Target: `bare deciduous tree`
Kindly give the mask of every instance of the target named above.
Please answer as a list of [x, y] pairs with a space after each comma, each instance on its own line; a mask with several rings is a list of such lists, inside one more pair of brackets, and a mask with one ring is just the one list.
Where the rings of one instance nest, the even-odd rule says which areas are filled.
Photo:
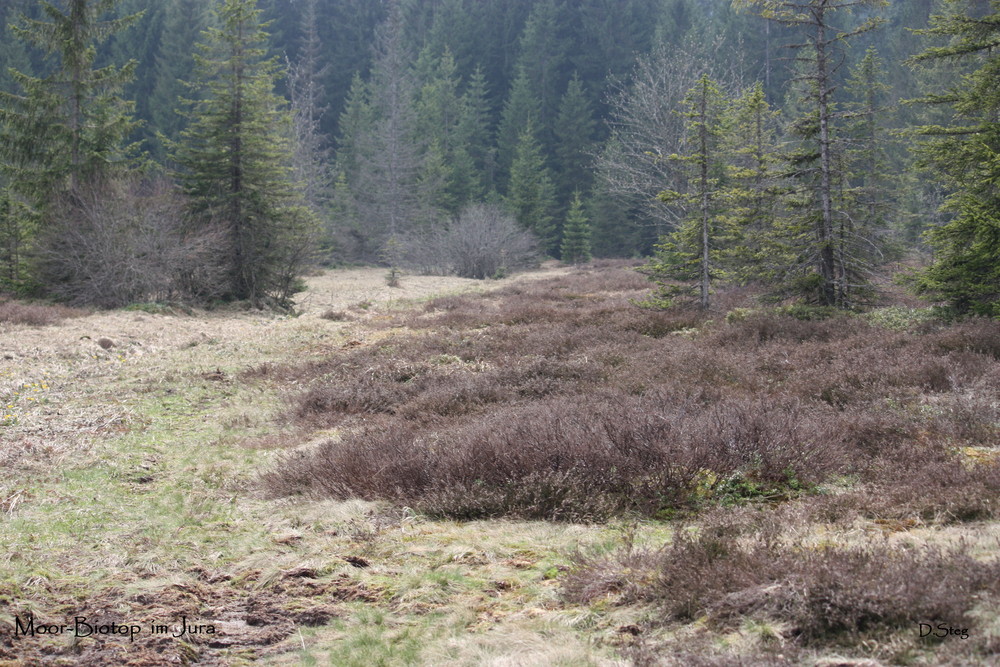
[[620, 198], [629, 208], [639, 213], [661, 233], [674, 229], [685, 213], [682, 203], [663, 203], [656, 196], [665, 190], [683, 192], [687, 190], [685, 173], [669, 156], [683, 153], [686, 131], [684, 117], [676, 112], [682, 108], [685, 97], [707, 70], [706, 60], [693, 49], [674, 45], [658, 47], [651, 55], [640, 58], [630, 81], [621, 84], [611, 100], [612, 109], [610, 118], [611, 138], [598, 160], [599, 175], [608, 191]]

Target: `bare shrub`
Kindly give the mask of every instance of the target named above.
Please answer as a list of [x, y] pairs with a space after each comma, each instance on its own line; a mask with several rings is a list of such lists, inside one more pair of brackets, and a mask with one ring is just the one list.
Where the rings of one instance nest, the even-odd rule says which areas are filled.
[[939, 331], [929, 337], [930, 341], [940, 349], [946, 351], [969, 351], [988, 355], [995, 359], [1000, 360], [1000, 327], [994, 319], [982, 318], [968, 320]]
[[907, 520], [931, 523], [946, 523], [988, 520], [1000, 516], [1000, 462], [985, 463], [973, 465], [959, 455], [926, 447], [917, 447], [907, 451], [901, 448], [895, 459], [886, 460], [864, 477], [870, 481], [837, 501], [841, 508], [873, 519], [894, 520]]
[[342, 310], [338, 310], [328, 309], [319, 316], [323, 319], [336, 322], [352, 321], [356, 319], [356, 317], [350, 313]]
[[63, 306], [25, 304], [12, 301], [0, 301], [0, 323], [33, 326], [45, 326], [57, 323], [63, 319], [83, 316], [87, 312], [77, 309], [70, 308]]
[[696, 532], [676, 530], [672, 543], [659, 551], [624, 550], [611, 556], [579, 557], [576, 569], [566, 578], [562, 594], [572, 602], [587, 603], [612, 592], [626, 601], [647, 600], [664, 610], [667, 620], [687, 621], [706, 616], [713, 625], [732, 628], [748, 618], [788, 624], [788, 635], [807, 645], [827, 645], [849, 639], [885, 637], [901, 630], [915, 631], [918, 623], [940, 618], [965, 629], [975, 625], [970, 613], [983, 597], [1000, 595], [1000, 563], [978, 561], [961, 545], [948, 549], [930, 547], [917, 550], [900, 550], [883, 541], [855, 547], [817, 547], [784, 538], [772, 527], [731, 520], [707, 524]]
[[713, 343], [724, 345], [742, 345], [755, 346], [777, 341], [788, 343], [800, 343], [806, 341], [817, 341], [826, 342], [839, 339], [856, 331], [866, 325], [845, 316], [826, 320], [805, 320], [784, 314], [763, 312], [750, 314], [744, 317], [734, 318], [714, 335]]
[[500, 277], [511, 271], [537, 264], [537, 239], [499, 207], [485, 204], [475, 204], [468, 207], [445, 228], [413, 233], [406, 236], [402, 242], [403, 264], [416, 270], [433, 274], [454, 274], [461, 277], [477, 279]]
[[90, 183], [56, 203], [53, 224], [40, 245], [40, 259], [45, 283], [52, 293], [74, 304], [118, 307], [137, 302], [181, 300], [193, 297], [212, 298], [219, 288], [222, 272], [218, 263], [224, 236], [216, 231], [191, 232], [185, 228], [182, 202], [172, 186], [164, 180], [144, 181], [134, 177], [122, 180]]

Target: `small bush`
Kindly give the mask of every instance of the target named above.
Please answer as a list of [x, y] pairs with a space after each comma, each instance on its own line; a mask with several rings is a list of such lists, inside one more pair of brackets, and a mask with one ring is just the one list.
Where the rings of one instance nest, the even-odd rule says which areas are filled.
[[864, 314], [863, 319], [874, 326], [894, 331], [907, 331], [916, 329], [938, 321], [938, 312], [933, 308], [911, 308], [903, 306], [891, 306], [872, 310]]
[[0, 323], [33, 326], [45, 326], [57, 323], [66, 318], [79, 317], [85, 315], [84, 311], [63, 306], [41, 305], [32, 305], [10, 301], [0, 302]]
[[351, 314], [345, 311], [328, 309], [319, 316], [323, 319], [336, 322], [352, 321], [356, 318]]
[[499, 278], [511, 271], [537, 264], [537, 239], [497, 206], [475, 204], [468, 207], [445, 229], [408, 235], [401, 240], [401, 258], [406, 265], [425, 273], [450, 274], [476, 279]]
[[138, 178], [87, 184], [76, 196], [55, 202], [55, 218], [40, 240], [40, 267], [46, 289], [72, 304], [114, 308], [137, 302], [173, 301], [195, 298], [208, 301], [220, 294], [223, 272], [219, 262], [224, 235], [218, 230], [193, 231], [185, 228], [183, 204], [171, 185], [162, 181], [143, 181]]
[[978, 318], [965, 321], [942, 330], [930, 338], [941, 351], [965, 351], [974, 352], [990, 356], [995, 360], [1000, 360], [1000, 326], [995, 319]]

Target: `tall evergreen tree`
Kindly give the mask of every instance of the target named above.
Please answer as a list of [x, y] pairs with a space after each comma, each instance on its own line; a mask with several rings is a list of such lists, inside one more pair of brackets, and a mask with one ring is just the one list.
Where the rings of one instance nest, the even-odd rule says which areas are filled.
[[17, 1], [0, 4], [0, 66], [0, 91], [13, 92], [16, 88], [14, 79], [9, 72], [10, 68], [24, 73], [31, 73], [31, 64], [23, 41], [15, 37], [9, 24], [15, 20], [17, 6], [21, 3]]
[[321, 216], [324, 203], [329, 198], [332, 185], [330, 167], [331, 150], [321, 128], [321, 120], [328, 107], [324, 104], [325, 92], [322, 82], [328, 65], [321, 65], [320, 41], [317, 25], [317, 0], [305, 0], [301, 25], [303, 40], [296, 63], [288, 62], [288, 85], [292, 112], [294, 157], [293, 164], [295, 180], [301, 184], [306, 202], [317, 216]]
[[296, 278], [311, 249], [314, 221], [291, 177], [290, 118], [283, 101], [273, 92], [278, 69], [276, 58], [266, 58], [267, 34], [260, 22], [255, 0], [224, 0], [217, 10], [218, 27], [209, 28], [197, 59], [198, 84], [204, 93], [188, 113], [190, 124], [173, 147], [173, 157], [182, 168], [178, 176], [191, 203], [190, 212], [197, 225], [220, 225], [228, 242], [223, 252], [227, 284], [221, 289], [224, 297], [285, 307], [296, 288]]
[[41, 78], [17, 71], [11, 73], [23, 94], [0, 92], [0, 156], [3, 170], [14, 188], [41, 211], [60, 189], [77, 190], [85, 180], [103, 176], [116, 164], [123, 164], [125, 139], [135, 126], [132, 116], [133, 106], [118, 95], [135, 70], [135, 61], [119, 68], [112, 65], [96, 69], [97, 46], [111, 35], [134, 23], [139, 15], [107, 20], [102, 19], [120, 0], [68, 0], [65, 10], [43, 2], [44, 18], [32, 20], [26, 16], [12, 29], [17, 37], [55, 57], [56, 65], [52, 73]]
[[520, 43], [520, 53], [518, 59], [518, 68], [525, 73], [530, 91], [539, 104], [539, 116], [532, 120], [536, 127], [536, 133], [542, 142], [543, 150], [551, 152], [553, 141], [552, 133], [558, 112], [560, 99], [569, 73], [568, 53], [570, 46], [565, 27], [569, 19], [564, 15], [563, 6], [552, 0], [538, 0], [533, 6], [524, 28]]
[[434, 216], [424, 205], [434, 197], [420, 190], [422, 185], [439, 185], [441, 180], [423, 175], [425, 145], [418, 141], [416, 107], [416, 83], [410, 67], [411, 59], [405, 41], [403, 13], [399, 2], [392, 2], [386, 20], [377, 30], [376, 59], [368, 87], [371, 122], [356, 136], [358, 167], [358, 178], [352, 184], [360, 215], [373, 249]]
[[431, 194], [430, 200], [439, 202], [435, 207], [454, 215], [482, 189], [469, 150], [469, 138], [462, 133], [470, 128], [463, 125], [463, 100], [460, 94], [455, 62], [447, 47], [440, 56], [434, 57], [426, 47], [417, 59], [417, 75], [421, 85], [417, 98], [416, 133], [429, 144], [428, 162], [435, 165], [432, 170], [440, 174], [440, 192]]
[[478, 192], [474, 191], [473, 196], [482, 197], [488, 192], [496, 189], [496, 153], [493, 144], [488, 88], [483, 70], [477, 67], [469, 79], [462, 97], [462, 101], [458, 132], [464, 143], [472, 163], [480, 188]]
[[732, 267], [729, 275], [735, 282], [744, 284], [752, 282], [779, 285], [785, 282], [784, 277], [795, 262], [792, 251], [798, 243], [785, 227], [780, 215], [783, 196], [786, 192], [785, 174], [789, 168], [779, 149], [778, 140], [781, 131], [780, 112], [768, 105], [764, 83], [758, 82], [733, 100], [729, 108], [725, 136], [720, 149], [727, 157], [727, 185], [724, 195], [723, 226], [730, 230], [731, 238], [725, 251], [727, 264]]
[[369, 95], [369, 85], [357, 72], [352, 81], [345, 105], [338, 123], [339, 135], [337, 139], [336, 168], [351, 188], [357, 187], [357, 182], [360, 177], [361, 159], [367, 132], [374, 121]]
[[0, 189], [0, 290], [19, 292], [25, 287], [25, 280], [28, 269], [26, 265], [26, 255], [35, 227], [32, 218], [27, 214], [19, 197], [8, 188]]
[[[8, 70], [20, 92], [0, 91], [0, 171], [10, 187], [4, 193], [2, 271], [9, 287], [19, 288], [46, 280], [40, 269], [29, 276], [28, 258], [40, 234], [58, 235], [56, 225], [76, 223], [72, 207], [87, 184], [112, 176], [129, 165], [126, 139], [136, 126], [131, 114], [135, 106], [121, 98], [121, 91], [136, 69], [134, 60], [121, 68], [111, 65], [96, 67], [97, 47], [115, 33], [134, 23], [140, 17], [106, 18], [118, 0], [69, 0], [64, 9], [46, 2], [40, 4], [44, 14], [39, 18], [24, 16], [11, 28], [18, 39], [45, 52], [55, 62], [46, 76], [34, 76], [16, 69]], [[55, 202], [64, 200], [61, 218], [57, 220]]]
[[[952, 220], [928, 231], [928, 239], [935, 252], [933, 264], [918, 278], [917, 287], [921, 292], [946, 300], [957, 312], [1000, 317], [1000, 151], [1000, 89], [996, 86], [1000, 73], [1000, 57], [996, 53], [996, 46], [1000, 41], [1000, 1], [991, 0], [985, 13], [972, 15], [971, 10], [936, 13], [926, 34], [948, 39], [947, 45], [927, 49], [914, 59], [919, 63], [933, 63], [940, 60], [972, 60], [978, 67], [972, 73], [953, 82], [944, 90], [928, 96], [925, 102], [951, 108], [955, 115], [954, 125], [927, 125], [921, 129], [925, 139], [919, 149], [920, 158], [946, 179], [953, 192], [945, 201], [945, 208], [954, 216]], [[961, 8], [960, 3], [949, 0], [946, 7]]]
[[555, 151], [560, 202], [568, 203], [574, 191], [588, 188], [592, 180], [592, 172], [590, 165], [593, 160], [595, 123], [589, 101], [579, 78], [575, 73], [570, 80], [560, 103], [558, 116], [554, 127], [556, 140]]
[[498, 166], [503, 182], [506, 183], [511, 171], [513, 162], [525, 128], [532, 127], [537, 140], [541, 111], [541, 103], [532, 90], [529, 77], [525, 68], [520, 67], [502, 111], [497, 133], [497, 144]]
[[890, 87], [885, 81], [885, 64], [874, 46], [867, 48], [864, 58], [852, 69], [846, 90], [855, 100], [848, 108], [849, 118], [845, 130], [848, 141], [845, 157], [849, 174], [849, 187], [846, 192], [853, 215], [844, 222], [843, 233], [853, 237], [839, 244], [842, 251], [856, 254], [852, 261], [841, 261], [845, 266], [863, 268], [878, 262], [880, 249], [887, 245], [883, 240], [888, 232], [890, 212], [896, 207], [901, 181], [890, 176], [889, 163], [889, 133], [884, 125], [890, 111], [887, 97]]
[[799, 180], [810, 194], [813, 203], [802, 210], [812, 219], [815, 234], [813, 242], [803, 249], [815, 267], [815, 273], [803, 285], [815, 285], [815, 298], [822, 305], [846, 307], [852, 304], [849, 292], [855, 287], [852, 268], [843, 261], [848, 254], [842, 245], [848, 237], [841, 231], [845, 212], [836, 210], [835, 202], [837, 187], [844, 175], [838, 169], [835, 149], [838, 122], [842, 122], [843, 114], [837, 113], [834, 95], [836, 84], [835, 74], [842, 60], [837, 55], [837, 50], [850, 37], [876, 28], [882, 22], [878, 16], [871, 16], [855, 28], [844, 30], [837, 25], [838, 14], [856, 7], [878, 8], [888, 4], [886, 0], [734, 0], [734, 5], [756, 7], [767, 18], [783, 25], [799, 28], [805, 33], [805, 41], [795, 45], [797, 62], [801, 67], [798, 79], [807, 110], [798, 123], [802, 146], [797, 162]]
[[[127, 29], [112, 35], [99, 51], [96, 63], [99, 67], [133, 60], [137, 62], [133, 78], [124, 87], [123, 94], [127, 99], [135, 101], [134, 115], [140, 123], [131, 136], [132, 140], [151, 146], [154, 131], [150, 123], [153, 102], [152, 93], [155, 82], [156, 57], [164, 30], [164, 24], [168, 3], [148, 0], [121, 0], [120, 4], [114, 8], [111, 17], [121, 17], [135, 14], [141, 17]], [[192, 59], [190, 49], [185, 56], [188, 61]], [[175, 98], [169, 101], [171, 105], [175, 104]]]
[[685, 98], [685, 109], [681, 112], [684, 118], [689, 151], [684, 154], [673, 154], [666, 157], [688, 172], [688, 191], [665, 190], [658, 195], [663, 202], [678, 203], [688, 212], [680, 226], [659, 244], [656, 258], [644, 268], [645, 272], [660, 283], [665, 296], [669, 297], [675, 289], [666, 286], [665, 279], [691, 280], [698, 284], [700, 306], [707, 309], [710, 304], [711, 281], [717, 270], [714, 264], [719, 254], [718, 247], [719, 225], [718, 211], [723, 179], [725, 175], [719, 147], [723, 135], [727, 103], [718, 86], [707, 74], [703, 74]]
[[511, 170], [509, 191], [506, 200], [509, 207], [520, 224], [534, 233], [541, 240], [543, 249], [554, 256], [559, 252], [560, 233], [555, 220], [555, 189], [539, 145], [529, 124], [522, 133], [519, 141]]
[[176, 141], [185, 124], [185, 118], [177, 109], [179, 99], [191, 94], [184, 83], [193, 79], [195, 68], [195, 46], [199, 41], [201, 33], [208, 25], [210, 15], [203, 0], [167, 0], [164, 12], [163, 27], [152, 67], [152, 80], [148, 106], [149, 130], [148, 147], [156, 158], [164, 158], [166, 149], [160, 137]]

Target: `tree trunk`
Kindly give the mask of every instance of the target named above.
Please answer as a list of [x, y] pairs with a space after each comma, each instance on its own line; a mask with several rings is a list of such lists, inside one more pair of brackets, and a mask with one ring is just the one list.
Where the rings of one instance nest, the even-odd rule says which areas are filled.
[[819, 138], [821, 179], [820, 188], [821, 218], [818, 230], [819, 248], [819, 270], [821, 278], [820, 299], [821, 305], [828, 306], [839, 305], [836, 290], [836, 262], [834, 250], [831, 147], [830, 126], [828, 57], [826, 39], [825, 7], [821, 5], [813, 9], [817, 27], [815, 47], [817, 61], [818, 115], [820, 130]]

